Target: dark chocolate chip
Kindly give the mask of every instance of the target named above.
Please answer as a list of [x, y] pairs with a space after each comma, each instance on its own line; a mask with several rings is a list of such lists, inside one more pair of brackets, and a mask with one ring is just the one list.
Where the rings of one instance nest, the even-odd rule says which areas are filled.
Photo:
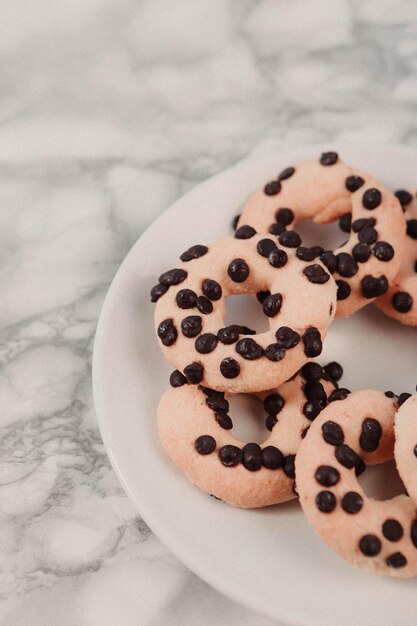
[[233, 423], [229, 415], [223, 411], [217, 411], [215, 414], [215, 418], [220, 427], [221, 427], [226, 430], [229, 430], [233, 428]]
[[412, 196], [407, 190], [399, 189], [401, 190], [397, 190], [394, 194], [398, 199], [402, 207], [406, 206], [412, 202]]
[[407, 225], [406, 232], [408, 236], [415, 240], [417, 239], [417, 219], [411, 219], [407, 220]]
[[310, 248], [301, 246], [296, 250], [296, 255], [298, 259], [303, 260], [301, 261], [309, 262], [313, 261], [316, 257], [315, 251], [314, 248]]
[[303, 428], [301, 432], [301, 437], [303, 440], [306, 436], [310, 428], [310, 426], [306, 426], [308, 427]]
[[243, 447], [242, 452], [243, 454], [242, 463], [247, 470], [251, 471], [256, 471], [262, 468], [263, 461], [262, 450], [260, 446], [256, 443], [248, 443]]
[[358, 234], [358, 241], [361, 243], [371, 244], [376, 242], [378, 238], [378, 234], [374, 227], [368, 226], [366, 226], [360, 230]]
[[257, 252], [262, 256], [267, 258], [270, 252], [278, 248], [276, 244], [273, 240], [268, 238], [265, 238], [260, 240], [257, 244]]
[[201, 364], [197, 362], [193, 362], [184, 368], [184, 374], [190, 384], [198, 384], [202, 381], [204, 374], [204, 369]]
[[295, 170], [295, 168], [293, 167], [288, 167], [281, 171], [281, 172], [278, 176], [278, 180], [281, 180], [279, 181], [285, 180], [289, 178], [294, 174]]
[[377, 278], [370, 275], [368, 275], [363, 278], [361, 282], [362, 294], [365, 298], [370, 299], [378, 297], [386, 293], [388, 289], [389, 284], [387, 278], [383, 275]]
[[417, 520], [414, 520], [411, 526], [410, 533], [411, 540], [415, 548], [416, 547], [417, 549]]
[[317, 469], [315, 473], [315, 478], [318, 483], [326, 487], [330, 487], [338, 483], [340, 479], [340, 474], [337, 469], [330, 466], [324, 465], [320, 465]]
[[193, 338], [197, 336], [201, 332], [202, 326], [202, 318], [199, 316], [187, 316], [182, 320], [181, 325], [181, 330], [184, 336], [188, 338]]
[[223, 376], [228, 379], [232, 379], [237, 377], [240, 372], [240, 367], [238, 362], [234, 359], [230, 357], [226, 357], [228, 358], [223, 359], [220, 365], [220, 371]]
[[231, 261], [228, 267], [227, 272], [232, 281], [238, 283], [242, 283], [248, 278], [250, 270], [247, 264], [243, 259], [238, 258]]
[[349, 469], [355, 468], [355, 472], [357, 476], [361, 474], [365, 469], [365, 465], [363, 461], [355, 451], [346, 444], [343, 443], [336, 446], [335, 451], [335, 455], [340, 464]]
[[375, 188], [369, 188], [363, 193], [362, 200], [363, 207], [369, 210], [373, 210], [377, 208], [381, 204], [382, 198], [381, 192]]
[[337, 267], [337, 260], [335, 255], [330, 251], [325, 251], [320, 255], [320, 259], [322, 263], [326, 266], [330, 273], [334, 273], [336, 271]]
[[207, 298], [204, 296], [199, 296], [197, 299], [196, 305], [199, 311], [204, 314], [210, 314], [213, 310], [213, 305], [211, 301]]
[[389, 262], [394, 256], [394, 249], [389, 243], [382, 241], [377, 242], [373, 248], [373, 253], [375, 257], [384, 262]]
[[379, 445], [379, 441], [373, 441], [366, 438], [363, 433], [360, 435], [359, 442], [361, 447], [364, 451], [369, 452], [373, 452], [377, 449]]
[[321, 154], [320, 160], [320, 164], [327, 166], [329, 166], [335, 164], [338, 160], [338, 154], [335, 152], [326, 152]]
[[235, 348], [237, 353], [241, 355], [244, 359], [249, 360], [256, 360], [263, 356], [263, 349], [254, 339], [250, 338], [241, 338], [236, 344]]
[[159, 324], [157, 332], [159, 338], [164, 346], [168, 347], [174, 344], [177, 338], [178, 334], [173, 322], [173, 318], [169, 318], [164, 320]]
[[323, 423], [321, 429], [322, 429], [323, 439], [328, 443], [332, 445], [339, 445], [343, 443], [344, 439], [344, 433], [342, 427], [338, 424], [330, 420]]
[[411, 394], [409, 393], [404, 392], [398, 395], [398, 402], [399, 406], [400, 406], [406, 402], [411, 396]]
[[225, 397], [224, 398], [224, 393], [206, 388], [201, 387], [202, 391], [207, 394], [206, 401], [207, 406], [215, 412], [220, 411], [228, 413], [229, 409], [229, 403]]
[[197, 298], [197, 294], [193, 291], [189, 289], [182, 289], [177, 292], [176, 297], [176, 302], [178, 306], [183, 309], [187, 309], [192, 308], [196, 306]]
[[323, 374], [323, 369], [318, 363], [310, 362], [302, 367], [301, 371], [301, 375], [308, 381], [318, 381], [322, 378]]
[[353, 246], [352, 251], [352, 255], [356, 262], [363, 263], [367, 262], [371, 255], [371, 250], [369, 246], [365, 243], [358, 243]]
[[322, 491], [317, 494], [315, 501], [318, 510], [324, 513], [331, 513], [335, 508], [337, 503], [335, 495], [329, 491]]
[[340, 275], [344, 277], [351, 277], [355, 275], [358, 271], [358, 267], [357, 263], [352, 256], [346, 253], [339, 253], [336, 258], [337, 258], [337, 270]]
[[331, 380], [336, 382], [340, 380], [341, 379], [343, 374], [343, 370], [342, 366], [338, 363], [333, 361], [334, 362], [330, 362], [322, 368], [324, 369], [324, 370]]
[[284, 232], [286, 228], [284, 224], [280, 222], [276, 222], [271, 225], [270, 226], [268, 230], [269, 234], [271, 234], [277, 236]]
[[296, 248], [300, 246], [302, 242], [301, 238], [297, 232], [293, 231], [285, 231], [279, 235], [279, 240], [280, 244], [286, 247], [292, 248]]
[[154, 302], [153, 303], [158, 301], [160, 297], [166, 293], [168, 289], [168, 286], [157, 283], [159, 284], [156, 285], [152, 288], [150, 293], [151, 297], [151, 302]]
[[396, 569], [401, 568], [407, 565], [407, 560], [405, 556], [400, 552], [397, 552], [390, 555], [386, 558], [386, 563], [388, 566]]
[[314, 253], [316, 258], [319, 257], [325, 252], [323, 247], [321, 246], [315, 245], [310, 248]]
[[198, 353], [203, 354], [207, 354], [213, 352], [217, 345], [218, 341], [218, 337], [211, 333], [206, 333], [201, 335], [196, 339], [195, 344], [195, 348]]
[[345, 213], [340, 217], [339, 222], [339, 227], [343, 232], [350, 233], [352, 220], [352, 214], [350, 213]]
[[349, 284], [345, 281], [343, 280], [336, 280], [337, 290], [337, 300], [340, 301], [347, 299], [350, 296], [351, 292], [351, 288]]
[[280, 191], [281, 189], [281, 185], [279, 181], [275, 180], [270, 182], [265, 185], [264, 189], [264, 193], [269, 196], [277, 195]]
[[215, 450], [216, 446], [216, 441], [212, 436], [208, 435], [203, 435], [198, 437], [195, 441], [194, 446], [196, 451], [201, 455], [206, 455], [210, 454]]
[[281, 308], [282, 304], [282, 294], [276, 293], [268, 296], [265, 300], [263, 304], [263, 313], [268, 317], [275, 317], [279, 312]]
[[171, 374], [169, 380], [171, 386], [175, 388], [183, 386], [185, 384], [187, 384], [187, 380], [185, 376], [178, 370], [174, 370]]
[[275, 425], [278, 421], [278, 418], [274, 415], [268, 415], [265, 421], [265, 428], [266, 426], [267, 430], [272, 431]]
[[258, 301], [262, 304], [264, 301], [271, 293], [269, 290], [264, 290], [266, 291], [260, 291], [256, 293], [256, 297]]
[[278, 469], [282, 467], [284, 462], [284, 456], [280, 450], [274, 446], [266, 446], [262, 451], [262, 458], [264, 467], [273, 470]]
[[356, 233], [357, 233], [366, 227], [374, 227], [377, 221], [373, 218], [359, 218], [352, 223], [352, 230]]
[[404, 533], [402, 525], [398, 521], [394, 519], [388, 519], [383, 523], [382, 530], [384, 537], [390, 541], [395, 542], [399, 541], [403, 536]]
[[229, 345], [237, 342], [241, 334], [248, 335], [255, 335], [257, 332], [244, 326], [234, 324], [223, 328], [219, 330], [217, 335], [219, 340], [224, 344]]
[[372, 441], [379, 441], [382, 435], [382, 429], [379, 421], [374, 418], [365, 418], [362, 423], [362, 432], [364, 436], [368, 439]]
[[286, 326], [282, 326], [276, 331], [275, 335], [278, 342], [287, 349], [290, 349], [294, 347], [298, 344], [300, 340], [300, 336], [297, 332], [290, 328]]
[[316, 284], [324, 284], [330, 279], [330, 275], [323, 269], [321, 265], [317, 264], [313, 264], [308, 266], [304, 268], [303, 273], [311, 283]]
[[346, 178], [345, 185], [346, 189], [352, 193], [358, 190], [365, 183], [364, 179], [359, 176], [353, 175]]
[[395, 395], [392, 391], [388, 390], [389, 391], [386, 391], [384, 395], [389, 398], [394, 398], [395, 396]]
[[322, 346], [321, 335], [317, 328], [311, 327], [306, 330], [303, 335], [302, 339], [304, 346], [304, 352], [307, 357], [312, 358], [316, 357], [320, 355], [322, 351]]
[[340, 401], [346, 399], [347, 396], [351, 393], [349, 389], [343, 388], [333, 390], [328, 397], [328, 402], [330, 403], [334, 401]]
[[263, 404], [265, 411], [270, 415], [277, 415], [281, 411], [285, 404], [285, 400], [280, 394], [274, 393], [269, 395], [264, 398]]
[[295, 455], [288, 455], [284, 460], [283, 466], [283, 470], [285, 474], [288, 478], [294, 479], [295, 477]]
[[203, 245], [196, 245], [192, 246], [182, 254], [181, 253], [180, 260], [186, 262], [190, 261], [194, 259], [199, 258], [205, 255], [208, 251], [208, 247]]
[[315, 403], [307, 401], [304, 405], [303, 408], [303, 413], [308, 420], [313, 421], [319, 414], [321, 410], [321, 408]]
[[179, 284], [185, 280], [187, 276], [187, 272], [182, 269], [177, 268], [164, 272], [159, 278], [159, 282], [164, 285], [169, 287], [170, 286], [174, 286]]
[[359, 512], [362, 508], [363, 504], [363, 498], [359, 493], [352, 491], [346, 493], [343, 497], [341, 501], [341, 505], [344, 511], [350, 514], [355, 514]]
[[289, 208], [279, 208], [275, 214], [275, 217], [276, 221], [286, 226], [290, 225], [294, 220], [294, 215], [293, 211]]
[[224, 466], [231, 467], [238, 465], [242, 459], [242, 453], [241, 449], [236, 446], [232, 445], [225, 445], [219, 449], [219, 457], [221, 462]]
[[401, 313], [405, 313], [409, 312], [412, 307], [413, 303], [413, 299], [410, 294], [404, 291], [399, 291], [394, 294], [391, 301], [393, 307], [397, 312]]
[[219, 283], [214, 280], [210, 279], [206, 279], [203, 281], [202, 288], [203, 294], [208, 298], [213, 301], [219, 300], [222, 296], [222, 289]]
[[253, 237], [256, 233], [256, 230], [252, 227], [248, 225], [243, 225], [237, 229], [234, 236], [238, 239], [249, 239]]
[[381, 550], [382, 545], [378, 537], [374, 535], [369, 534], [362, 537], [359, 542], [359, 548], [362, 553], [366, 556], [371, 557], [378, 555]]
[[269, 253], [268, 257], [268, 261], [272, 267], [279, 268], [285, 266], [288, 260], [288, 256], [286, 251], [276, 248]]
[[233, 230], [236, 230], [237, 226], [238, 223], [241, 216], [242, 215], [238, 214], [233, 218], [232, 222], [232, 226]]
[[321, 382], [315, 381], [308, 381], [304, 386], [303, 390], [307, 400], [318, 405], [320, 408], [324, 408], [327, 403], [327, 395], [323, 386]]
[[273, 362], [276, 362], [281, 360], [285, 357], [286, 353], [286, 348], [279, 343], [274, 343], [268, 345], [265, 349], [265, 355], [267, 359]]

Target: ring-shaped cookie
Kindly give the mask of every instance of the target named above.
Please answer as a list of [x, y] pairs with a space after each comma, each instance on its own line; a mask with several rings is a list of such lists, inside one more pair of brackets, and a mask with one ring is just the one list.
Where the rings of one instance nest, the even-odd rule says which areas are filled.
[[406, 238], [401, 266], [398, 273], [395, 277], [386, 294], [379, 298], [375, 304], [387, 315], [407, 325], [413, 326], [417, 326], [417, 199], [415, 190], [411, 193], [405, 190], [398, 190], [395, 194], [402, 205], [405, 212], [406, 226]]
[[[395, 445], [394, 452], [398, 471], [410, 497], [411, 497], [417, 505], [417, 393], [407, 399], [401, 406], [395, 417]], [[417, 529], [416, 531], [416, 543], [417, 541]], [[402, 394], [407, 396], [409, 394]]]
[[298, 375], [275, 390], [258, 394], [264, 401], [266, 432], [271, 431], [268, 438], [260, 445], [256, 443], [244, 443], [233, 435], [233, 422], [229, 415], [229, 395], [203, 387], [186, 384], [186, 378], [177, 370], [171, 376], [171, 383], [174, 387], [163, 394], [158, 407], [158, 426], [159, 438], [166, 453], [186, 475], [190, 481], [206, 492], [232, 505], [243, 508], [255, 508], [280, 503], [294, 498], [294, 456], [313, 419], [328, 402], [336, 401], [348, 391], [336, 388], [336, 381], [331, 381], [327, 375], [329, 365], [323, 369], [318, 363], [310, 362], [304, 366]]
[[322, 153], [321, 158], [304, 161], [295, 167], [289, 167], [282, 171], [275, 180], [269, 182], [250, 197], [245, 206], [238, 222], [238, 228], [248, 225], [260, 232], [270, 232], [285, 240], [293, 235], [288, 230], [299, 220], [310, 219], [318, 223], [328, 223], [340, 218], [340, 226], [346, 233], [350, 233], [348, 241], [334, 251], [325, 251], [316, 246], [312, 248], [298, 247], [297, 254], [309, 264], [318, 255], [332, 273], [338, 285], [338, 295], [337, 316], [345, 316], [353, 313], [387, 291], [390, 284], [398, 272], [402, 258], [405, 233], [405, 221], [398, 201], [395, 195], [366, 173], [355, 170], [343, 163], [335, 152]]
[[[163, 353], [174, 366], [185, 374], [189, 383], [230, 392], [255, 392], [276, 387], [291, 377], [305, 362], [321, 353], [322, 341], [335, 314], [336, 302], [336, 284], [321, 262], [307, 264], [299, 259], [292, 248], [278, 245], [275, 237], [258, 235], [251, 229], [205, 246], [194, 246], [181, 255], [182, 265], [161, 275], [158, 284], [152, 289], [151, 298], [157, 301], [155, 312], [155, 327]], [[263, 313], [268, 317], [270, 330], [254, 336], [255, 332], [236, 324], [225, 327], [225, 298], [233, 294], [255, 293], [261, 291], [271, 292], [263, 303]]]
[[399, 399], [390, 392], [366, 390], [352, 393], [339, 403], [328, 406], [315, 421], [300, 446], [296, 459], [296, 480], [301, 506], [309, 521], [321, 538], [341, 556], [358, 567], [376, 573], [389, 575], [395, 577], [406, 578], [417, 575], [417, 524], [416, 505], [412, 499], [404, 494], [385, 501], [377, 501], [367, 496], [356, 478], [365, 468], [365, 463], [371, 464], [383, 462], [392, 459], [394, 448], [394, 418]]

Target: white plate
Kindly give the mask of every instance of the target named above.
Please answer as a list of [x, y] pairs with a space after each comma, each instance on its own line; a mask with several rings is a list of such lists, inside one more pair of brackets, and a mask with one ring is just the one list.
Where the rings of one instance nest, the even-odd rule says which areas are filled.
[[[206, 495], [190, 484], [163, 453], [157, 438], [155, 415], [159, 397], [168, 386], [170, 368], [161, 355], [153, 331], [153, 307], [149, 300], [149, 292], [161, 271], [175, 266], [180, 253], [192, 244], [209, 242], [231, 233], [230, 223], [250, 192], [285, 167], [310, 156], [318, 156], [323, 147], [317, 146], [241, 163], [206, 182], [179, 200], [160, 216], [135, 244], [121, 266], [109, 290], [99, 321], [95, 343], [93, 371], [95, 401], [101, 432], [112, 463], [121, 482], [141, 514], [156, 534], [188, 567], [217, 589], [249, 607], [286, 623], [313, 626], [390, 625], [416, 624], [416, 581], [399, 581], [367, 574], [353, 568], [328, 549], [310, 528], [296, 502], [256, 511], [235, 509]], [[344, 385], [351, 389], [368, 388], [413, 392], [417, 381], [416, 362], [416, 331], [389, 320], [371, 306], [348, 320], [338, 320], [331, 327], [321, 361], [340, 360], [345, 368]], [[417, 152], [401, 148], [338, 147], [340, 154], [346, 161], [369, 171], [393, 188], [417, 184]]]

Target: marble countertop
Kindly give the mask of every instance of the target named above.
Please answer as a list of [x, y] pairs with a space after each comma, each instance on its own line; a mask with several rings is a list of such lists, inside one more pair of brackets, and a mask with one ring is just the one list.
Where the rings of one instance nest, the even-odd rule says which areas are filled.
[[417, 144], [417, 3], [412, 0], [157, 0], [74, 0], [70, 2], [24, 0], [3, 5], [0, 26], [0, 260], [0, 366], [0, 623], [9, 626], [65, 626], [232, 625], [273, 624], [221, 596], [192, 574], [156, 539], [125, 496], [111, 468], [98, 431], [91, 394], [91, 358], [96, 321], [109, 283], [130, 246], [153, 219], [187, 189], [244, 157], [314, 142], [327, 142], [332, 149], [340, 142]]

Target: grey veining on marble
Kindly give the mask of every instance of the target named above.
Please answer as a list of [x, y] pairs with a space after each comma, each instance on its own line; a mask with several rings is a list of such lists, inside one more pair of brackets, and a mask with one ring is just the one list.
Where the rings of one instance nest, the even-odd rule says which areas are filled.
[[220, 595], [190, 573], [151, 533], [124, 494], [110, 466], [97, 427], [91, 393], [91, 361], [95, 324], [108, 286], [129, 247], [158, 214], [189, 188], [244, 157], [313, 142], [356, 142], [417, 144], [417, 2], [410, 0], [74, 0], [21, 0], [2, 4], [0, 27], [0, 335], [0, 624], [30, 626], [232, 625], [272, 624]]

